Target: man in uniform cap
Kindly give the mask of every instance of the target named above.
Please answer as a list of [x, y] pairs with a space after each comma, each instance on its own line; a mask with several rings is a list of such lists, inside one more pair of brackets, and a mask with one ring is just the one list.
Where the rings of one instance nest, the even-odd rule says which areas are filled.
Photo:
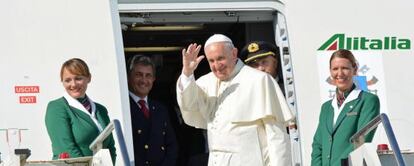
[[286, 122], [292, 119], [293, 117], [284, 99], [282, 92], [273, 78], [266, 74], [243, 64], [241, 60], [237, 58], [238, 51], [228, 37], [220, 34], [217, 34], [210, 37], [205, 43], [204, 50], [211, 72], [201, 77], [196, 81], [193, 73], [204, 56], [197, 56], [202, 46], [197, 44], [190, 44], [187, 49], [182, 49], [183, 63], [182, 73], [177, 82], [177, 100], [179, 105], [185, 122], [189, 125], [199, 128], [207, 129], [208, 140], [210, 153], [209, 158], [209, 165], [229, 166], [238, 165], [259, 165], [286, 166], [291, 165], [290, 142], [284, 126]]
[[[283, 75], [280, 71], [281, 65], [279, 62], [280, 58], [279, 47], [267, 42], [263, 41], [254, 41], [247, 44], [242, 50], [240, 55], [246, 64], [254, 68], [267, 73], [271, 75], [278, 83], [284, 95], [284, 88], [283, 79], [279, 78]], [[288, 122], [288, 130], [293, 134], [297, 134], [297, 128], [296, 124], [294, 120]], [[291, 138], [295, 139], [296, 135]]]
[[283, 81], [284, 80], [279, 78], [283, 75], [280, 71], [280, 66], [279, 59], [280, 61], [279, 47], [264, 41], [254, 41], [249, 43], [241, 50], [240, 57], [245, 60], [244, 61], [246, 64], [261, 71], [265, 72], [269, 74], [274, 78], [275, 78], [283, 92], [284, 92], [284, 88]]

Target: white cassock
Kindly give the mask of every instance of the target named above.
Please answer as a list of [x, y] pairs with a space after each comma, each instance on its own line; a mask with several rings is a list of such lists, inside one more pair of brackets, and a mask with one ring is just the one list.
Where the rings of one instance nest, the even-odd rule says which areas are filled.
[[258, 166], [262, 165], [281, 166], [291, 166], [290, 142], [285, 127], [286, 122], [292, 119], [293, 115], [288, 107], [281, 91], [274, 79], [269, 75], [245, 65], [239, 59], [229, 80], [225, 81], [218, 80], [213, 73], [207, 74], [195, 81], [194, 76], [186, 77], [185, 75], [181, 75], [177, 83], [177, 100], [184, 120], [186, 124], [199, 128], [207, 129], [210, 154], [209, 155], [209, 166], [217, 165], [220, 166]]

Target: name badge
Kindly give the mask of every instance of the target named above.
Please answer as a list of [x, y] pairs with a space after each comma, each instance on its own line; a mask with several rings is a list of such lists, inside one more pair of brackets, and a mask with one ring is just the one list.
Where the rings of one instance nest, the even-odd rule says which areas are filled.
[[357, 112], [351, 111], [353, 112], [348, 112], [347, 111], [346, 116], [354, 116], [358, 115], [358, 112]]

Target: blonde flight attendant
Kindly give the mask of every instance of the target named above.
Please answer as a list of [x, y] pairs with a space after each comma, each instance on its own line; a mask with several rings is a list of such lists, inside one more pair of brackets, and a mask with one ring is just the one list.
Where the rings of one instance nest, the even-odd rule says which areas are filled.
[[[86, 94], [87, 87], [91, 80], [91, 76], [87, 64], [81, 59], [74, 58], [67, 61], [62, 65], [60, 74], [62, 83], [65, 90], [64, 96], [48, 103], [45, 121], [48, 133], [51, 140], [53, 153], [53, 159], [64, 158], [69, 158], [89, 156], [93, 155], [89, 147], [92, 142], [108, 124], [110, 120], [109, 119], [107, 110], [103, 105], [93, 102]], [[103, 148], [109, 149], [114, 163], [116, 156], [113, 137], [112, 135], [103, 142]]]
[[[356, 61], [352, 53], [347, 50], [338, 50], [331, 55], [330, 62], [330, 72], [331, 78], [336, 87], [336, 93], [334, 98], [324, 103], [321, 108], [318, 127], [314, 136], [312, 145], [311, 164], [313, 166], [337, 166], [341, 165], [341, 160], [348, 158], [349, 153], [354, 150], [349, 138], [379, 114], [380, 108], [379, 98], [375, 95], [358, 89], [353, 82], [353, 76], [355, 76], [358, 68]], [[373, 131], [364, 138], [368, 143], [372, 140], [375, 131]]]

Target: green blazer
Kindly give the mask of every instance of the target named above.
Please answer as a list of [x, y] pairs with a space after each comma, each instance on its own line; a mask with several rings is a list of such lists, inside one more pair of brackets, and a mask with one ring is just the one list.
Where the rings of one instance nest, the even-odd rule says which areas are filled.
[[[64, 152], [68, 153], [70, 158], [88, 156], [92, 156], [93, 152], [89, 148], [89, 146], [100, 133], [100, 132], [97, 126], [90, 116], [90, 115], [77, 100], [72, 98], [65, 94], [65, 96], [48, 103], [45, 121], [48, 133], [51, 140], [53, 153], [53, 159], [58, 159], [59, 155]], [[96, 110], [96, 118], [102, 130], [106, 127], [110, 121], [106, 108], [103, 106], [90, 100], [92, 108]], [[115, 162], [116, 153], [114, 145], [114, 140], [111, 134], [103, 143], [103, 148], [106, 148], [110, 150], [112, 161]]]
[[[379, 114], [380, 108], [379, 98], [377, 96], [370, 93], [355, 89], [348, 96], [345, 101], [334, 126], [333, 121], [334, 109], [338, 109], [336, 99], [334, 96], [334, 100], [329, 100], [322, 105], [320, 114], [318, 127], [314, 136], [312, 145], [311, 164], [313, 166], [341, 166], [341, 159], [346, 159], [350, 152], [354, 150], [353, 146], [349, 139], [353, 135]], [[375, 129], [365, 137], [365, 142], [371, 142], [375, 132]]]

